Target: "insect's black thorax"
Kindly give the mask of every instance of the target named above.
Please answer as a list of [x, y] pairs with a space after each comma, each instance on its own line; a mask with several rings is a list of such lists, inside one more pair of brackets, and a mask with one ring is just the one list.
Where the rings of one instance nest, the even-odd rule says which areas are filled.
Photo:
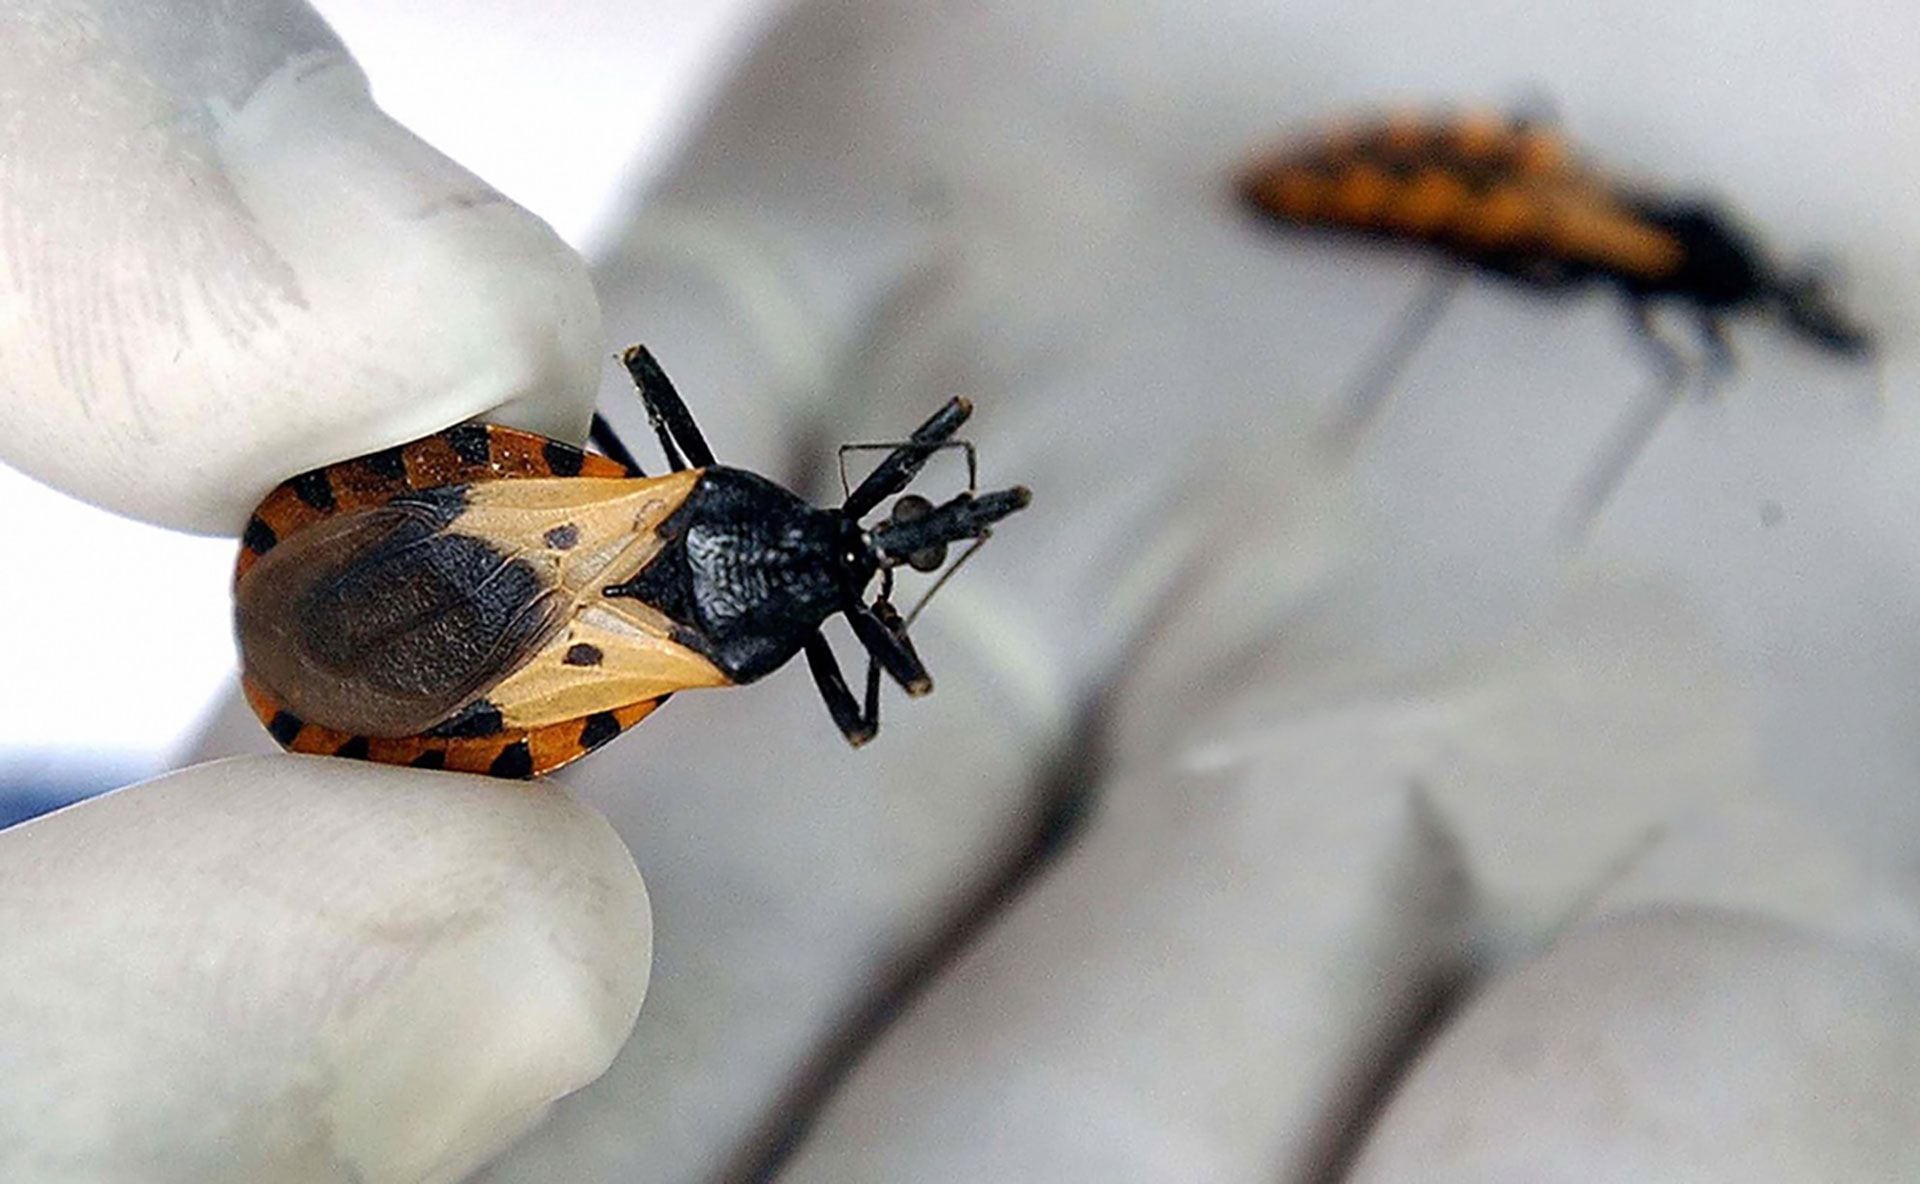
[[604, 589], [605, 596], [637, 598], [676, 622], [675, 639], [707, 655], [736, 683], [750, 682], [774, 670], [794, 656], [825, 619], [859, 596], [878, 568], [857, 526], [839, 514], [815, 508], [780, 486], [749, 472], [714, 465], [706, 470], [683, 504], [657, 528], [665, 543], [658, 555], [630, 580]]
[[1699, 203], [1677, 204], [1645, 199], [1637, 204], [1637, 211], [1650, 224], [1670, 234], [1682, 247], [1682, 262], [1677, 270], [1656, 280], [1636, 281], [1629, 286], [1648, 295], [1679, 295], [1711, 309], [1731, 308], [1757, 301], [1768, 292], [1769, 279], [1755, 243], [1720, 211]]

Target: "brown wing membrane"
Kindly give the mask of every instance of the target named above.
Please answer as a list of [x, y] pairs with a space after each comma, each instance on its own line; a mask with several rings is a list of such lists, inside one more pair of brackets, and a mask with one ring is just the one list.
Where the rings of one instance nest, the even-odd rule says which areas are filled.
[[342, 731], [372, 737], [400, 737], [424, 731], [516, 668], [560, 629], [571, 602], [553, 584], [552, 571], [448, 524], [460, 511], [460, 487], [394, 499], [384, 505], [333, 515], [309, 525], [258, 559], [237, 590], [237, 626], [249, 674], [276, 692], [294, 714]]

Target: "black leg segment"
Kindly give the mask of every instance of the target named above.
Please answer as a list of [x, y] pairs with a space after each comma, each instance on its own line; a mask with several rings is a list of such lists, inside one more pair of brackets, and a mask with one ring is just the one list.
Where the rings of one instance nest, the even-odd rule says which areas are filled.
[[636, 345], [625, 350], [620, 358], [632, 377], [673, 472], [681, 471], [690, 466], [704, 468], [714, 465], [715, 458], [676, 389], [645, 346]]
[[903, 634], [896, 631], [876, 609], [856, 603], [847, 607], [846, 614], [857, 637], [875, 661], [911, 695], [917, 697], [932, 691], [931, 677]]
[[823, 634], [816, 630], [803, 645], [810, 670], [835, 724], [851, 744], [858, 748], [876, 735], [878, 721], [877, 682], [873, 674], [869, 674], [868, 703], [864, 713], [848, 687], [829, 643]]
[[841, 511], [848, 517], [856, 520], [863, 517], [882, 501], [906, 487], [934, 453], [970, 416], [973, 407], [967, 400], [955, 397], [913, 432], [908, 442], [895, 449], [874, 469], [846, 499]]
[[589, 439], [601, 454], [625, 466], [633, 476], [645, 476], [644, 470], [607, 420], [596, 411], [592, 417]]

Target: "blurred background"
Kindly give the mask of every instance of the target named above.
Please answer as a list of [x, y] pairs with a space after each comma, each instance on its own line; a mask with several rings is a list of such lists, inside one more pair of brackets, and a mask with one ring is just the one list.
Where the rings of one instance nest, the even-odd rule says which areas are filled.
[[[723, 459], [826, 491], [831, 442], [896, 432], [951, 392], [975, 394], [986, 484], [1028, 480], [1038, 494], [915, 633], [943, 692], [923, 711], [890, 700], [886, 739], [850, 763], [794, 671], [728, 701], [690, 695], [567, 783], [611, 818], [649, 878], [659, 940], [652, 996], [623, 1058], [488, 1179], [716, 1178], [785, 1153], [784, 1115], [811, 1115], [926, 968], [941, 966], [1028, 830], [1060, 756], [1081, 788], [1128, 767], [1081, 854], [1110, 878], [1085, 909], [1193, 890], [1175, 936], [1111, 933], [1112, 1057], [1157, 1081], [1153, 1042], [1184, 1030], [1135, 1020], [1132, 983], [1188, 956], [1222, 994], [1139, 993], [1279, 1077], [1271, 1017], [1232, 991], [1261, 955], [1308, 949], [1291, 1015], [1378, 1006], [1410, 1048], [1428, 1000], [1401, 999], [1338, 923], [1323, 949], [1290, 945], [1351, 874], [1308, 858], [1351, 837], [1314, 810], [1420, 799], [1379, 831], [1448, 850], [1407, 864], [1469, 869], [1471, 942], [1409, 910], [1380, 922], [1484, 954], [1536, 949], [1693, 815], [1765, 797], [1830, 830], [1873, 876], [1906, 882], [1920, 847], [1920, 430], [1910, 396], [1920, 243], [1920, 23], [1896, 1], [1758, 9], [1730, 0], [1587, 3], [1009, 3], [333, 3], [319, 3], [392, 115], [554, 227], [594, 263], [611, 346], [646, 339], [688, 395]], [[1597, 287], [1555, 299], [1488, 280], [1464, 288], [1353, 455], [1321, 451], [1313, 431], [1432, 274], [1426, 257], [1253, 226], [1229, 185], [1249, 154], [1347, 113], [1386, 105], [1539, 107], [1545, 100], [1583, 156], [1621, 179], [1723, 199], [1780, 260], [1831, 259], [1845, 303], [1881, 337], [1877, 367], [1838, 364], [1753, 318], [1733, 325], [1740, 368], [1718, 398], [1671, 415], [1578, 550], [1556, 530], [1567, 495], [1649, 377], [1614, 296]], [[0, 472], [0, 504], [28, 553], [112, 553], [143, 573], [140, 613], [82, 581], [24, 587], [0, 641], [27, 668], [110, 672], [118, 702], [104, 742], [96, 678], [0, 689], [0, 770], [20, 812], [153, 773], [190, 755], [267, 746], [258, 727], [230, 710], [229, 541], [179, 537], [106, 517]], [[845, 1105], [839, 1147], [884, 1143], [913, 1089], [876, 1089]], [[884, 1074], [948, 1066], [913, 1042], [993, 1024], [938, 996]], [[1324, 768], [1272, 757], [1280, 735], [1337, 748]], [[1382, 872], [1387, 912], [1458, 885], [1403, 884]], [[986, 998], [1012, 959], [947, 975]], [[609, 373], [602, 406], [636, 429], [623, 378]], [[968, 1116], [1001, 1118], [996, 1064]], [[1307, 726], [1353, 707], [1353, 739]], [[1723, 867], [1681, 843], [1672, 865]]]

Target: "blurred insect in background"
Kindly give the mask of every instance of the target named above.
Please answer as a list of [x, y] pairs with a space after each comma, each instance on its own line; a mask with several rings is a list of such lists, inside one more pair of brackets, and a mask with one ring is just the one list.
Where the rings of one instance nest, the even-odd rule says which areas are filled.
[[[278, 487], [258, 507], [244, 535], [236, 572], [236, 615], [246, 697], [277, 742], [294, 751], [522, 778], [552, 771], [609, 741], [682, 689], [749, 684], [803, 651], [835, 725], [856, 746], [876, 734], [881, 669], [917, 697], [933, 686], [905, 631], [926, 597], [904, 618], [891, 602], [895, 567], [942, 568], [950, 542], [984, 542], [992, 524], [1029, 504], [1024, 487], [976, 493], [970, 447], [952, 438], [972, 408], [954, 398], [887, 454], [836, 510], [819, 510], [760, 475], [718, 465], [678, 393], [645, 349], [636, 347], [624, 353], [672, 472], [649, 479], [598, 415], [593, 436], [611, 458], [498, 425], [463, 423], [413, 443], [309, 472]], [[968, 448], [969, 489], [938, 505], [912, 494], [898, 497], [888, 518], [868, 527], [861, 520], [908, 486], [936, 451]], [[855, 700], [820, 626], [843, 613], [870, 658], [864, 700]]]
[[1468, 274], [1496, 275], [1540, 290], [1563, 291], [1591, 280], [1611, 284], [1624, 299], [1632, 328], [1654, 358], [1656, 382], [1581, 483], [1571, 509], [1574, 526], [1583, 527], [1606, 501], [1684, 387], [1693, 368], [1652, 322], [1656, 302], [1674, 302], [1691, 312], [1703, 348], [1702, 387], [1710, 391], [1734, 366], [1725, 323], [1733, 313], [1768, 312], [1803, 339], [1844, 358], [1863, 358], [1872, 350], [1869, 336], [1836, 307], [1819, 273], [1779, 271], [1728, 215], [1708, 202], [1641, 191], [1611, 182], [1578, 164], [1556, 132], [1534, 120], [1485, 114], [1441, 115], [1402, 114], [1336, 129], [1260, 158], [1238, 181], [1245, 203], [1271, 224], [1332, 229], [1430, 247], [1442, 254], [1442, 269], [1343, 397], [1332, 431], [1349, 444], [1369, 422]]

